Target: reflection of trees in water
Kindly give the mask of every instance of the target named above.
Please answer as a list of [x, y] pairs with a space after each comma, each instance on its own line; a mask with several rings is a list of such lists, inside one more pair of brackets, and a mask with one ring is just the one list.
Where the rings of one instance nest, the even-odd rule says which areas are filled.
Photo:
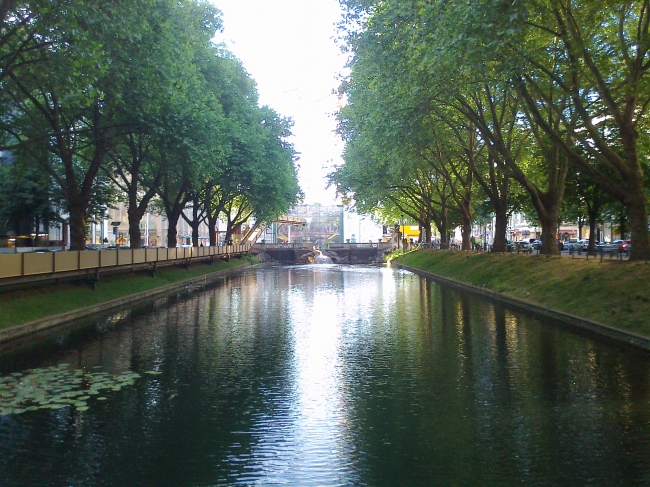
[[[632, 485], [648, 475], [650, 371], [645, 353], [596, 341], [408, 274], [365, 268], [331, 271], [301, 267], [252, 271], [251, 275], [225, 279], [223, 285], [200, 294], [147, 307], [53, 342], [48, 348], [31, 349], [31, 356], [51, 356], [48, 360], [32, 359], [29, 367], [60, 361], [82, 366], [101, 363], [116, 370], [160, 370], [161, 375], [143, 375], [132, 386], [112, 394], [102, 406], [85, 411], [30, 412], [0, 421], [0, 467], [4, 485], [24, 485], [25, 467], [36, 485], [87, 485], [98, 479], [105, 485], [125, 485], [124, 479], [138, 479], [142, 485], [214, 484], [217, 476], [231, 483], [264, 464], [264, 454], [273, 459], [269, 465], [280, 468], [279, 459], [300, 433], [301, 422], [312, 419], [300, 406], [300, 360], [310, 362], [302, 331], [328, 331], [328, 326], [341, 326], [332, 343], [336, 389], [327, 400], [341, 410], [328, 427], [341, 431], [335, 453], [356, 485], [394, 485], [395, 478], [405, 485], [444, 485], [533, 484], [545, 478], [545, 485], [585, 485], [591, 477], [602, 485]], [[326, 299], [328, 315], [308, 329], [302, 328], [314, 313], [321, 313]], [[6, 357], [3, 370], [12, 369]]]

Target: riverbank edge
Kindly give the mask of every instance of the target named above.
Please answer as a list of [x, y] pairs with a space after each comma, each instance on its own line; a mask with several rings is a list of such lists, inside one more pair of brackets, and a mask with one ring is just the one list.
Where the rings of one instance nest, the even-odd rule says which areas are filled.
[[542, 306], [506, 296], [497, 292], [478, 287], [473, 285], [402, 264], [393, 261], [389, 266], [409, 271], [417, 275], [428, 278], [455, 288], [470, 292], [506, 305], [515, 309], [552, 319], [566, 326], [585, 331], [639, 348], [650, 351], [650, 338], [636, 333], [620, 329], [568, 313], [547, 308]]
[[137, 293], [66, 312], [34, 320], [0, 330], [0, 351], [19, 346], [31, 339], [38, 340], [75, 325], [81, 320], [91, 317], [99, 317], [106, 316], [127, 307], [150, 303], [179, 291], [192, 291], [196, 289], [200, 289], [224, 276], [237, 274], [249, 269], [267, 265], [262, 263], [252, 265], [248, 262], [242, 261], [241, 265], [217, 271]]

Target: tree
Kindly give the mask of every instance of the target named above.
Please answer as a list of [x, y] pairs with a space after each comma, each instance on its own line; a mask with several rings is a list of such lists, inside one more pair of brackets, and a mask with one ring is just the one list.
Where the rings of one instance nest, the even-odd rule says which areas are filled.
[[93, 185], [106, 156], [112, 147], [117, 130], [115, 123], [115, 109], [119, 96], [115, 86], [121, 86], [123, 72], [111, 62], [110, 49], [117, 49], [120, 41], [138, 29], [132, 10], [138, 6], [129, 1], [121, 2], [118, 7], [111, 2], [88, 2], [74, 0], [56, 10], [56, 15], [39, 19], [36, 25], [46, 47], [22, 54], [23, 62], [7, 72], [4, 87], [8, 101], [6, 105], [8, 116], [4, 118], [1, 129], [10, 136], [5, 149], [21, 148], [35, 155], [44, 149], [53, 156], [36, 159], [61, 189], [70, 221], [71, 249], [79, 250], [85, 247], [86, 220], [93, 193]]
[[[533, 115], [536, 99], [527, 96], [529, 88], [536, 90], [542, 83], [553, 82], [572, 103], [572, 111], [564, 111], [561, 106], [555, 106], [555, 117], [565, 120], [575, 117], [577, 123], [567, 123], [565, 133], [535, 114], [536, 122], [547, 135], [551, 143], [560, 146], [572, 162], [627, 208], [634, 243], [630, 259], [641, 259], [649, 256], [648, 216], [645, 177], [647, 162], [639, 156], [639, 132], [648, 124], [647, 109], [650, 99], [650, 83], [648, 73], [650, 66], [650, 9], [647, 1], [592, 3], [582, 1], [579, 5], [566, 0], [531, 1], [522, 3], [527, 7], [527, 17], [520, 21], [526, 46], [516, 54], [526, 60], [523, 73], [514, 77]], [[549, 49], [561, 60], [557, 68], [550, 66]]]
[[0, 165], [0, 228], [13, 231], [19, 235], [39, 233], [41, 225], [47, 227], [59, 219], [57, 212], [60, 202], [55, 192], [49, 176], [38, 169], [36, 165], [24, 160], [12, 156], [10, 164]]
[[[184, 4], [167, 0], [156, 0], [147, 11], [137, 36], [122, 44], [121, 49], [113, 54], [113, 62], [121, 65], [128, 84], [121, 95], [123, 102], [117, 108], [117, 115], [122, 131], [114, 148], [110, 151], [105, 169], [117, 186], [124, 192], [128, 213], [131, 248], [140, 248], [140, 223], [160, 185], [166, 168], [160, 149], [168, 135], [183, 130], [177, 123], [183, 122], [182, 114], [190, 103], [198, 113], [206, 112], [219, 113], [219, 107], [214, 108], [213, 90], [221, 90], [221, 86], [209, 86], [207, 80], [201, 80], [201, 58], [214, 52], [210, 45], [210, 38], [221, 25], [218, 12], [206, 5], [202, 6], [192, 3]], [[215, 144], [223, 143], [223, 137], [215, 137], [216, 130], [211, 133], [203, 132]], [[217, 117], [210, 122], [218, 125], [221, 121]]]

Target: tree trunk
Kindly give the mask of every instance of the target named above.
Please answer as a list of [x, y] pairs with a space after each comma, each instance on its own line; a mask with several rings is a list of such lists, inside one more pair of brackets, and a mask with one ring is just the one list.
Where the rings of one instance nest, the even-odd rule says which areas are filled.
[[632, 244], [629, 260], [633, 261], [650, 258], [648, 227], [648, 215], [646, 195], [641, 181], [640, 183], [630, 188], [629, 199], [630, 202], [628, 207], [630, 228]]
[[131, 248], [136, 249], [141, 249], [141, 232], [139, 226], [141, 220], [144, 215], [144, 211], [140, 211], [138, 208], [137, 202], [129, 201], [129, 206], [127, 212], [128, 213], [129, 233]]
[[[142, 196], [140, 203], [138, 203], [138, 184], [131, 184], [129, 187], [129, 199], [127, 213], [128, 211], [129, 227], [129, 235], [131, 243], [131, 248], [137, 249], [141, 248], [141, 232], [139, 226], [147, 210], [148, 205], [155, 193], [154, 191], [150, 190]], [[137, 174], [134, 168], [131, 174]], [[157, 185], [160, 178], [157, 178], [155, 184]], [[149, 242], [145, 242], [145, 245], [149, 246]]]
[[431, 221], [427, 220], [423, 226], [423, 228], [425, 236], [425, 242], [426, 244], [430, 244], [432, 240]]
[[507, 221], [508, 219], [506, 206], [504, 205], [495, 209], [495, 224], [493, 240], [493, 252], [504, 252], [507, 250], [506, 241]]
[[208, 217], [207, 220], [208, 229], [209, 233], [209, 245], [212, 246], [217, 246], [217, 229], [216, 231], [217, 220], [215, 217], [214, 219]]
[[139, 225], [141, 219], [134, 215], [130, 211], [128, 212], [129, 224], [129, 230], [130, 244], [132, 249], [141, 249], [141, 233]]
[[167, 247], [170, 248], [175, 248], [177, 245], [177, 226], [179, 215], [174, 218], [170, 218], [168, 214], [167, 216], [169, 224], [168, 236]]
[[78, 206], [74, 206], [69, 209], [70, 241], [70, 250], [76, 251], [85, 249], [86, 239], [86, 224], [85, 209], [81, 208]]
[[172, 208], [166, 208], [166, 216], [169, 223], [168, 240], [167, 244], [168, 248], [174, 248], [178, 245], [177, 238], [177, 225], [182, 213], [185, 206], [185, 202], [179, 203], [180, 202], [175, 202]]
[[589, 224], [589, 241], [587, 251], [589, 253], [595, 253], [596, 224], [597, 224], [596, 214], [589, 212], [588, 216]]
[[472, 223], [471, 218], [467, 215], [463, 215], [462, 234], [462, 250], [467, 251], [471, 251], [471, 229]]
[[192, 229], [192, 243], [193, 247], [198, 247], [199, 245], [199, 228], [200, 222], [192, 222], [190, 225]]
[[542, 228], [542, 242], [540, 252], [547, 255], [559, 255], [560, 252], [555, 238], [557, 227], [557, 214], [554, 212], [545, 216], [538, 212]]
[[447, 216], [446, 211], [444, 208], [441, 212], [440, 220], [440, 224], [438, 229], [440, 233], [440, 248], [445, 249], [449, 248], [449, 242], [447, 236]]

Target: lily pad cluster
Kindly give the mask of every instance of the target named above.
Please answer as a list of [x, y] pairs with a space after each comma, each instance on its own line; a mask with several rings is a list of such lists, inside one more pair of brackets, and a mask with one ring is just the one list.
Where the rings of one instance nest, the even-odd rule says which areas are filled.
[[132, 385], [141, 374], [130, 372], [116, 375], [101, 371], [101, 367], [95, 367], [91, 370], [83, 369], [70, 369], [69, 364], [61, 364], [53, 367], [32, 369], [24, 372], [19, 372], [0, 378], [0, 416], [11, 414], [19, 414], [40, 409], [58, 409], [70, 406], [79, 411], [84, 411], [88, 409], [88, 401], [94, 397], [98, 400], [107, 400], [103, 393], [117, 391], [123, 387]]

